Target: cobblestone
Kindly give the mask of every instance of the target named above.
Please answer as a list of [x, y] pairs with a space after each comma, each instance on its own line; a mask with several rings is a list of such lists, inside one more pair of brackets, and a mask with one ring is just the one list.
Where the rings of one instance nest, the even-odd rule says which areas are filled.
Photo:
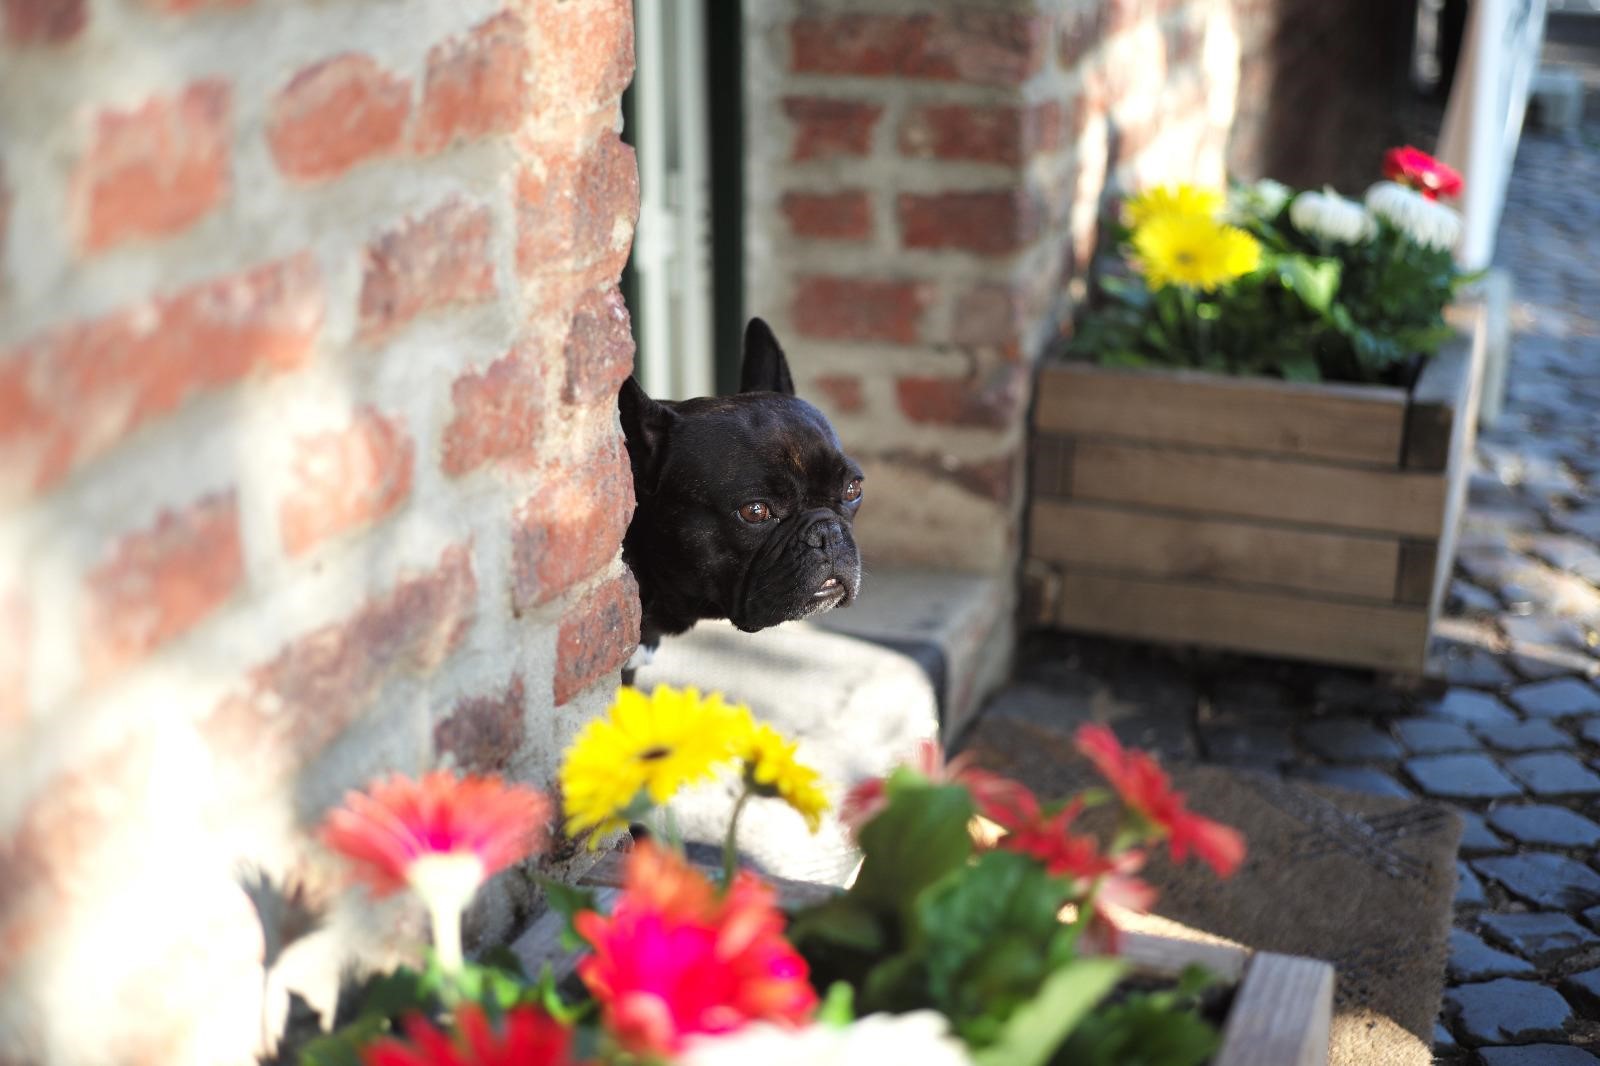
[[1464, 982], [1481, 981], [1495, 977], [1530, 975], [1536, 972], [1532, 964], [1523, 959], [1491, 947], [1478, 936], [1457, 928], [1450, 933], [1450, 952], [1447, 970], [1451, 979]]
[[1491, 747], [1500, 751], [1517, 753], [1556, 749], [1569, 749], [1575, 747], [1576, 742], [1572, 736], [1546, 721], [1541, 720], [1503, 725], [1490, 725], [1480, 726], [1475, 730], [1478, 736]]
[[1458, 862], [1458, 884], [1453, 903], [1458, 907], [1482, 907], [1488, 903], [1487, 895], [1481, 881], [1464, 862]]
[[1439, 798], [1462, 799], [1492, 799], [1521, 795], [1521, 789], [1492, 759], [1480, 754], [1417, 756], [1405, 762], [1405, 771], [1427, 795]]
[[1403, 756], [1403, 751], [1395, 741], [1375, 728], [1370, 722], [1358, 719], [1333, 719], [1310, 723], [1301, 729], [1301, 739], [1309, 750], [1333, 762], [1354, 763], [1395, 760]]
[[1489, 939], [1501, 946], [1515, 952], [1541, 968], [1550, 966], [1577, 951], [1600, 944], [1600, 938], [1565, 914], [1531, 913], [1495, 913], [1480, 916], [1481, 924]]
[[1537, 796], [1590, 795], [1600, 792], [1600, 777], [1572, 755], [1565, 753], [1541, 753], [1506, 759], [1505, 768]]
[[1563, 1044], [1531, 1044], [1533, 1045], [1490, 1047], [1484, 1048], [1479, 1052], [1485, 1066], [1600, 1066], [1600, 1059], [1580, 1048]]
[[1401, 798], [1413, 798], [1413, 793], [1390, 775], [1376, 768], [1348, 766], [1311, 766], [1294, 768], [1290, 775], [1298, 779], [1342, 788], [1355, 792]]
[[1600, 1018], [1600, 968], [1596, 968], [1570, 976], [1561, 983], [1561, 990], [1572, 1004], [1592, 1018]]
[[1544, 852], [1531, 851], [1516, 855], [1476, 859], [1472, 865], [1478, 873], [1495, 881], [1517, 896], [1535, 905], [1557, 911], [1576, 911], [1600, 902], [1600, 875], [1589, 867], [1566, 857]]
[[1454, 688], [1428, 709], [1431, 714], [1465, 725], [1516, 724], [1520, 719], [1500, 700], [1486, 693], [1464, 688]]
[[1562, 1038], [1565, 1024], [1571, 1016], [1570, 1007], [1557, 991], [1531, 981], [1503, 978], [1492, 981], [1458, 986], [1446, 992], [1446, 1001], [1458, 1011], [1458, 1031], [1472, 1044], [1521, 1043]]
[[1426, 718], [1409, 718], [1393, 722], [1394, 733], [1412, 755], [1439, 754], [1477, 751], [1480, 747], [1479, 742], [1469, 730], [1455, 723]]
[[1521, 686], [1510, 694], [1511, 701], [1524, 712], [1532, 716], [1548, 718], [1600, 714], [1600, 692], [1591, 685], [1572, 677]]
[[1509, 851], [1511, 846], [1490, 829], [1483, 817], [1473, 812], [1464, 810], [1458, 812], [1463, 822], [1463, 831], [1459, 848], [1464, 853], [1482, 854]]
[[1565, 848], [1591, 848], [1600, 843], [1600, 825], [1581, 815], [1564, 807], [1538, 804], [1499, 807], [1488, 814], [1489, 823], [1496, 829], [1522, 844], [1533, 846], [1541, 845]]

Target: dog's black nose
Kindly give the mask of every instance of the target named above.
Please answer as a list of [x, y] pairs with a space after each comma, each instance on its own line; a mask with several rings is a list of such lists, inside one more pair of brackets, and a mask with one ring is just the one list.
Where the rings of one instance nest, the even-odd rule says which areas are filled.
[[843, 528], [839, 519], [831, 514], [815, 520], [806, 530], [803, 539], [807, 546], [820, 551], [832, 551], [838, 547], [843, 537]]

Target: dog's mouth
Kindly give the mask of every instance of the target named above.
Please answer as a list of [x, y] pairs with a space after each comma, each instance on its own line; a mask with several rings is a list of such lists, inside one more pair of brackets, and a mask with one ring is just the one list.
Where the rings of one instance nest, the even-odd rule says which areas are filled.
[[811, 599], [817, 602], [836, 601], [844, 598], [848, 592], [847, 585], [837, 576], [829, 576], [822, 583], [811, 595]]

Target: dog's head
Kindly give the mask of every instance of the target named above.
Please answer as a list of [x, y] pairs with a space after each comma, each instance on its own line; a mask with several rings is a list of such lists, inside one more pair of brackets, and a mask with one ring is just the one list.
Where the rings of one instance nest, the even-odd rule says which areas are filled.
[[862, 470], [844, 454], [829, 422], [814, 406], [797, 398], [785, 356], [765, 321], [752, 319], [745, 334], [740, 392], [730, 397], [654, 402], [631, 377], [620, 391], [619, 406], [635, 482], [637, 506], [623, 551], [641, 586], [646, 635], [680, 632], [702, 618], [726, 617], [742, 630], [753, 631], [852, 602], [859, 591], [862, 570], [850, 526], [862, 499]]

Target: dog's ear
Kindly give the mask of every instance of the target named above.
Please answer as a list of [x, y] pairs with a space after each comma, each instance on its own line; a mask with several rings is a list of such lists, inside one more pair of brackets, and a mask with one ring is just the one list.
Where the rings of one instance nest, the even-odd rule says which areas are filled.
[[666, 436], [677, 415], [672, 409], [648, 397], [635, 378], [631, 376], [622, 383], [618, 398], [619, 413], [636, 486], [650, 492]]
[[761, 318], [751, 318], [745, 333], [739, 392], [771, 391], [790, 396], [796, 394], [785, 355], [771, 329]]

